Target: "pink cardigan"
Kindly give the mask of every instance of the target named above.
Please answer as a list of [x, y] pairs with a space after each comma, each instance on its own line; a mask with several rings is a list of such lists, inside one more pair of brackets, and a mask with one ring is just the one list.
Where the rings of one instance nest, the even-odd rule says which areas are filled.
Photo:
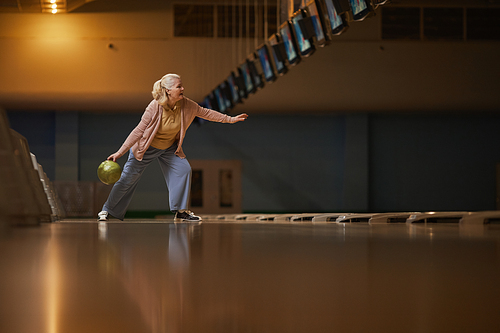
[[[134, 128], [118, 151], [122, 156], [131, 148], [135, 158], [140, 162], [143, 158], [144, 154], [149, 147], [152, 141], [155, 136], [160, 124], [163, 108], [156, 100], [152, 100], [146, 108], [138, 125]], [[229, 116], [213, 110], [201, 107], [197, 103], [185, 97], [181, 101], [181, 128], [177, 138], [178, 142], [178, 147], [175, 154], [181, 158], [186, 157], [182, 149], [182, 145], [186, 131], [196, 116], [211, 121], [225, 123], [235, 123], [234, 117]]]

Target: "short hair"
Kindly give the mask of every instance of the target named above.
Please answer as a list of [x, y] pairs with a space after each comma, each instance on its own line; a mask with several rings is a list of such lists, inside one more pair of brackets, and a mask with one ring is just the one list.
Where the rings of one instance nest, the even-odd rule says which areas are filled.
[[181, 78], [179, 75], [170, 73], [165, 75], [159, 80], [154, 83], [153, 88], [152, 94], [154, 99], [157, 100], [160, 105], [162, 105], [166, 103], [168, 99], [165, 88], [166, 89], [170, 89], [174, 86], [176, 79], [180, 80]]

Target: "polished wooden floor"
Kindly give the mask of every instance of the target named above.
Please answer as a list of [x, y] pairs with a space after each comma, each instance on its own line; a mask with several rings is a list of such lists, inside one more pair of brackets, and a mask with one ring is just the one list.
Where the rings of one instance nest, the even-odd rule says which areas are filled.
[[65, 220], [36, 227], [13, 228], [4, 233], [0, 240], [0, 333], [195, 332], [496, 332], [500, 332], [500, 227], [481, 225], [465, 229], [457, 224], [414, 225], [402, 224], [370, 225], [366, 223], [272, 223], [207, 220], [200, 224], [176, 223], [167, 219], [101, 223], [91, 220]]

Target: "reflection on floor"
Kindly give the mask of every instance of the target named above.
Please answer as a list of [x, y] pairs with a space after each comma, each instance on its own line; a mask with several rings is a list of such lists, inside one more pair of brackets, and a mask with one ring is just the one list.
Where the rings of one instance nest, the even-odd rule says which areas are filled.
[[18, 333], [141, 332], [499, 332], [500, 282], [499, 250], [500, 228], [496, 225], [422, 224], [312, 223], [306, 219], [296, 223], [279, 223], [253, 219], [227, 221], [214, 217], [200, 224], [174, 223], [170, 220], [133, 220], [123, 223], [113, 220], [105, 224], [90, 220], [67, 220], [35, 227], [11, 229], [0, 241], [0, 332]]

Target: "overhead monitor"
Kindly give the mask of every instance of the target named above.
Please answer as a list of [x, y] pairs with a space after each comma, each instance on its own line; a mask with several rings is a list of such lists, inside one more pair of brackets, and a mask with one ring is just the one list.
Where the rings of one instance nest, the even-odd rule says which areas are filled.
[[271, 55], [268, 47], [267, 44], [262, 44], [262, 45], [258, 47], [256, 51], [262, 70], [263, 75], [266, 82], [273, 82], [277, 77], [274, 70], [271, 58]]
[[350, 8], [351, 6], [352, 16], [354, 21], [360, 21], [366, 18], [371, 12], [372, 11], [371, 4], [368, 0], [349, 0]]
[[287, 61], [289, 65], [295, 65], [301, 61], [300, 57], [293, 33], [292, 27], [290, 21], [285, 21], [279, 28], [279, 33], [284, 44], [285, 48], [286, 55]]
[[205, 97], [201, 105], [207, 108], [217, 110], [219, 109], [218, 106], [214, 92], [212, 91]]
[[238, 88], [238, 92], [241, 100], [248, 97], [248, 94], [246, 90], [246, 84], [244, 78], [241, 74], [241, 70], [239, 68], [237, 71], [238, 74], [239, 75], [235, 76], [235, 81]]
[[217, 110], [223, 113], [226, 113], [227, 111], [227, 106], [219, 86], [214, 89], [214, 94], [216, 98], [218, 106]]
[[327, 26], [325, 21], [325, 17], [323, 14], [323, 9], [319, 0], [312, 0], [307, 3], [306, 8], [308, 15], [311, 19], [313, 26], [315, 34], [314, 38], [316, 46], [323, 46], [327, 44], [329, 39], [328, 32], [326, 29]]
[[248, 67], [256, 89], [264, 87], [265, 81], [264, 83], [262, 68], [260, 65], [260, 62], [255, 54], [251, 54], [247, 59], [248, 65]]
[[325, 20], [327, 23], [328, 28], [327, 30], [331, 35], [335, 36], [340, 34], [346, 30], [348, 26], [347, 20], [344, 12], [340, 9], [337, 1], [331, 0], [324, 0], [325, 7], [326, 11], [324, 14]]
[[241, 98], [239, 91], [239, 87], [237, 83], [237, 79], [234, 73], [235, 72], [231, 72], [227, 79], [228, 87], [229, 87], [232, 104], [235, 105], [241, 102]]
[[209, 109], [213, 109], [212, 103], [210, 97], [208, 96], [206, 96], [203, 101], [204, 102], [200, 103], [201, 106]]
[[226, 111], [227, 111], [233, 107], [234, 105], [232, 101], [232, 97], [231, 92], [229, 85], [227, 81], [223, 81], [219, 86], [221, 94], [225, 103], [226, 107]]
[[311, 19], [304, 10], [300, 9], [300, 10], [293, 14], [290, 20], [293, 28], [292, 34], [295, 38], [296, 43], [298, 51], [301, 57], [306, 57], [312, 54], [315, 50], [313, 39], [315, 35], [313, 24]]
[[256, 89], [250, 70], [248, 63], [248, 61], [244, 61], [238, 68], [238, 71], [242, 79], [244, 85], [244, 89], [246, 93], [246, 97], [248, 94], [253, 93], [257, 90]]
[[282, 75], [287, 72], [286, 59], [286, 53], [285, 49], [284, 44], [281, 40], [280, 36], [277, 34], [273, 34], [269, 39], [270, 50], [272, 55], [272, 59], [274, 63], [275, 68], [278, 75]]

